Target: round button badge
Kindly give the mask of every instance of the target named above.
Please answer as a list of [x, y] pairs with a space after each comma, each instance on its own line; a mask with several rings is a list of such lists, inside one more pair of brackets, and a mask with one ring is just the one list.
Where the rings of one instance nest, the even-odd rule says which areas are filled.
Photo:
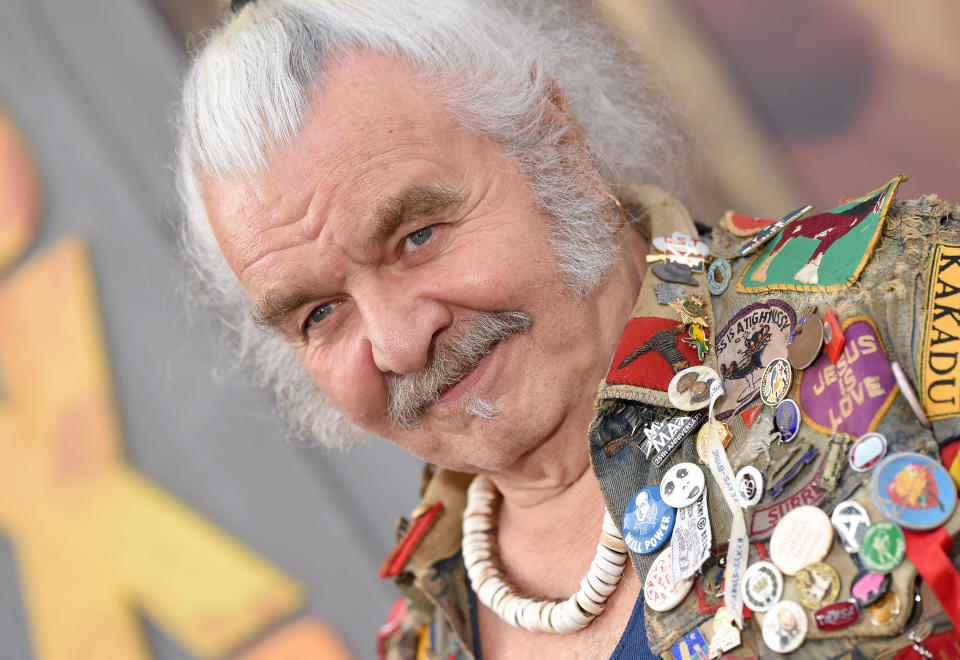
[[889, 521], [884, 520], [874, 523], [868, 527], [862, 539], [859, 556], [863, 567], [876, 573], [885, 574], [892, 572], [905, 559], [906, 543], [902, 530], [896, 525]]
[[694, 579], [690, 577], [677, 583], [673, 582], [671, 563], [671, 548], [669, 546], [655, 558], [644, 580], [644, 601], [653, 611], [665, 612], [675, 608], [683, 601], [691, 589]]
[[641, 489], [632, 497], [625, 510], [622, 527], [624, 540], [627, 546], [634, 552], [640, 554], [650, 554], [661, 548], [670, 538], [675, 523], [676, 511], [662, 500], [659, 486], [652, 485]]
[[774, 422], [777, 430], [780, 434], [780, 441], [786, 443], [794, 439], [798, 434], [801, 424], [801, 417], [799, 405], [793, 399], [787, 398], [777, 404], [775, 411]]
[[764, 483], [762, 473], [754, 466], [745, 466], [739, 470], [735, 478], [735, 482], [737, 493], [741, 507], [748, 508], [757, 504], [763, 496], [763, 485]]
[[851, 554], [859, 552], [861, 541], [866, 530], [872, 522], [865, 508], [858, 502], [851, 500], [847, 500], [840, 503], [835, 507], [831, 516], [831, 521], [844, 550]]
[[661, 481], [660, 488], [660, 493], [663, 500], [667, 505], [679, 509], [695, 503], [700, 497], [705, 487], [705, 477], [703, 472], [696, 464], [686, 462], [674, 465], [667, 472]]
[[748, 608], [756, 612], [767, 611], [777, 603], [783, 595], [784, 580], [779, 570], [770, 561], [760, 561], [750, 565], [745, 572], [742, 585], [744, 601]]
[[798, 648], [804, 641], [808, 631], [808, 621], [806, 613], [795, 601], [781, 601], [763, 616], [762, 633], [764, 643], [772, 650], [779, 653], [788, 653]]
[[866, 607], [876, 602], [888, 592], [891, 584], [891, 576], [887, 574], [877, 573], [864, 568], [857, 572], [851, 581], [850, 591], [851, 595], [861, 607]]
[[761, 400], [767, 405], [776, 406], [786, 398], [792, 384], [792, 369], [789, 362], [782, 358], [775, 358], [766, 365], [762, 377], [760, 389]]
[[702, 409], [709, 405], [711, 388], [720, 386], [721, 382], [720, 378], [716, 371], [706, 366], [694, 366], [682, 370], [676, 373], [670, 382], [667, 393], [668, 399], [673, 406], [681, 410], [690, 411]]
[[898, 452], [885, 457], [873, 470], [870, 489], [874, 500], [884, 517], [907, 529], [918, 530], [932, 529], [940, 526], [950, 518], [957, 504], [957, 489], [946, 469], [938, 462], [925, 455], [911, 452]]
[[795, 586], [799, 600], [804, 607], [812, 611], [816, 610], [835, 601], [839, 595], [840, 585], [840, 577], [833, 567], [823, 562], [815, 562], [798, 571], [795, 577]]
[[873, 432], [859, 437], [854, 443], [849, 451], [848, 460], [852, 469], [859, 472], [869, 471], [879, 463], [887, 452], [887, 440], [882, 434]]
[[784, 574], [794, 576], [799, 570], [812, 563], [821, 561], [829, 552], [833, 538], [833, 527], [827, 514], [814, 505], [804, 505], [792, 510], [783, 516], [774, 529], [770, 541], [769, 551], [771, 559]]
[[788, 359], [793, 367], [801, 370], [810, 366], [821, 353], [823, 347], [824, 333], [823, 322], [817, 314], [810, 312], [799, 319], [791, 341], [787, 347]]

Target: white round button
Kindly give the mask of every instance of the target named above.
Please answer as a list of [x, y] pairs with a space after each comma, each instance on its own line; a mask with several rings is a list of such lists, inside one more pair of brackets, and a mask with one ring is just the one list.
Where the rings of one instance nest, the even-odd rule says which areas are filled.
[[672, 466], [663, 477], [660, 484], [660, 493], [663, 500], [668, 505], [678, 509], [691, 505], [699, 499], [705, 487], [705, 476], [703, 472], [696, 464], [685, 462]]
[[707, 366], [693, 366], [677, 372], [669, 384], [667, 394], [670, 404], [681, 410], [690, 411], [702, 409], [709, 406], [711, 387], [720, 387], [722, 393], [722, 382], [717, 372]]
[[833, 539], [833, 526], [827, 514], [816, 506], [805, 505], [788, 512], [777, 524], [771, 537], [769, 551], [771, 559], [784, 574], [792, 576], [809, 564], [821, 561], [829, 552]]
[[762, 474], [759, 469], [751, 465], [743, 467], [739, 470], [735, 478], [735, 482], [737, 493], [740, 503], [743, 508], [748, 508], [757, 504], [763, 496], [764, 483]]
[[784, 584], [784, 580], [780, 572], [775, 565], [768, 561], [760, 561], [750, 565], [745, 572], [742, 585], [744, 601], [748, 608], [756, 612], [767, 611], [781, 600]]
[[786, 600], [780, 602], [764, 615], [762, 626], [762, 634], [765, 644], [772, 650], [778, 653], [788, 653], [796, 649], [804, 642], [808, 629], [808, 621], [806, 613], [800, 605], [792, 601]]
[[671, 557], [671, 550], [669, 544], [666, 549], [657, 556], [650, 568], [644, 580], [644, 595], [645, 603], [654, 611], [663, 612], [671, 610], [678, 606], [685, 598], [693, 586], [693, 576], [675, 584], [672, 578]]

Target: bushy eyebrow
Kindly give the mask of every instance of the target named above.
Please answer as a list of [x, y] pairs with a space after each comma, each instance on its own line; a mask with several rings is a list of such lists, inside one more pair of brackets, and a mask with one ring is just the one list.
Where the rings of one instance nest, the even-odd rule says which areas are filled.
[[254, 321], [259, 327], [277, 329], [286, 325], [291, 314], [311, 298], [307, 292], [297, 290], [286, 294], [277, 292], [269, 291], [260, 297], [251, 313]]
[[[421, 218], [435, 216], [453, 209], [464, 201], [463, 186], [454, 189], [436, 185], [427, 186], [417, 185], [405, 189], [398, 195], [384, 199], [377, 207], [373, 215], [372, 230], [362, 244], [367, 251], [378, 250], [383, 242], [403, 225]], [[295, 289], [289, 292], [268, 291], [260, 297], [252, 311], [253, 320], [259, 327], [277, 329], [286, 325], [292, 313], [311, 299], [310, 292]]]
[[374, 214], [373, 231], [364, 244], [368, 250], [376, 249], [401, 226], [418, 218], [436, 216], [464, 202], [463, 186], [453, 189], [438, 185], [424, 186], [418, 185], [403, 190], [399, 195], [385, 199], [379, 204]]

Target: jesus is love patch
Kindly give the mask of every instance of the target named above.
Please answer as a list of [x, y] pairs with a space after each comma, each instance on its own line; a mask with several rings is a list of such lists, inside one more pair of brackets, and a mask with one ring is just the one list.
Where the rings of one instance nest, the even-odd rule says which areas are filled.
[[921, 396], [928, 419], [937, 420], [960, 415], [960, 362], [957, 357], [960, 350], [960, 245], [937, 244], [934, 251], [929, 282], [920, 365]]
[[896, 177], [878, 190], [822, 213], [802, 218], [791, 223], [774, 236], [741, 275], [736, 289], [742, 293], [758, 293], [776, 290], [809, 291], [834, 291], [848, 287], [856, 281], [868, 261], [881, 234], [883, 221], [899, 184], [906, 177]]
[[898, 392], [898, 387], [883, 344], [873, 323], [866, 316], [856, 316], [844, 321], [845, 347], [835, 365], [824, 353], [809, 367], [799, 374], [798, 391], [804, 422], [822, 433], [829, 434], [834, 430], [847, 433], [857, 437], [876, 430], [883, 416], [892, 404]]

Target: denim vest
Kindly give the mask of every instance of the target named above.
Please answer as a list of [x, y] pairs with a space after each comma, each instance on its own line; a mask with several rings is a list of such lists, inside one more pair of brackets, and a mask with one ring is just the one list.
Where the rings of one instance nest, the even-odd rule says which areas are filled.
[[[695, 291], [707, 302], [706, 314], [711, 334], [703, 364], [719, 371], [714, 338], [741, 311], [753, 304], [788, 306], [797, 319], [813, 304], [821, 315], [832, 308], [841, 322], [868, 321], [890, 361], [897, 362], [918, 391], [931, 381], [925, 322], [937, 245], [960, 245], [960, 210], [932, 197], [891, 203], [877, 241], [864, 250], [865, 264], [852, 286], [832, 291], [769, 291], [758, 294], [738, 293], [735, 286], [754, 257], [732, 259], [732, 283], [722, 295], [712, 296], [706, 288], [705, 273], [697, 274]], [[936, 457], [939, 448], [960, 436], [960, 415], [943, 414], [929, 429], [922, 428], [896, 386], [857, 392], [862, 376], [852, 364], [860, 357], [854, 342], [841, 357], [852, 397], [849, 401], [823, 400], [807, 411], [801, 433], [805, 445], [817, 449], [816, 458], [777, 495], [746, 511], [751, 563], [766, 556], [766, 542], [777, 520], [796, 505], [813, 504], [829, 513], [838, 502], [851, 499], [861, 502], [873, 520], [882, 519], [868, 492], [869, 472], [857, 472], [847, 467], [833, 480], [823, 481], [829, 455], [838, 453], [827, 427], [854, 409], [871, 413], [875, 430], [888, 438], [889, 451], [910, 450]], [[408, 613], [385, 644], [385, 657], [471, 658], [475, 632], [470, 617], [469, 587], [460, 555], [460, 517], [470, 476], [438, 469], [422, 494], [424, 505], [443, 500], [446, 510], [418, 546], [397, 580], [407, 599]], [[628, 425], [609, 424], [619, 407], [635, 402], [650, 410], [670, 406], [664, 393], [640, 385], [603, 382], [596, 403], [597, 415], [587, 435], [592, 466], [612, 518], [620, 524], [629, 501], [641, 487], [659, 483], [669, 466], [682, 461], [699, 462], [693, 438], [686, 439], [659, 468], [642, 449], [643, 434]], [[908, 634], [922, 637], [951, 627], [934, 595], [917, 578], [916, 568], [907, 560], [892, 572], [892, 591], [901, 604], [899, 613], [878, 626], [864, 610], [858, 623], [839, 631], [819, 632], [811, 622], [805, 643], [793, 653], [793, 657], [884, 656], [911, 644]], [[722, 604], [722, 554], [730, 529], [730, 514], [715, 480], [707, 473], [709, 515], [714, 547], [683, 604], [665, 613], [644, 610], [648, 640], [652, 651], [672, 659], [690, 633], [711, 639], [713, 615]], [[657, 188], [642, 186], [627, 191], [624, 205], [638, 229], [650, 237], [666, 236], [678, 231], [697, 237], [697, 229], [681, 203]], [[777, 442], [767, 446], [768, 461], [741, 416], [735, 413], [726, 419], [732, 438], [726, 448], [728, 456], [771, 472], [787, 450]], [[672, 308], [659, 303], [654, 287], [660, 280], [648, 271], [632, 316], [678, 318]], [[745, 621], [741, 646], [729, 651], [737, 656], [766, 656], [772, 653], [762, 642], [756, 614]], [[859, 568], [836, 542], [826, 560], [841, 576], [840, 600], [848, 597], [850, 580]], [[744, 241], [719, 227], [703, 231], [713, 254], [732, 255]], [[655, 555], [631, 553], [633, 566], [642, 581]], [[944, 527], [955, 539], [960, 537], [960, 507]], [[782, 597], [796, 599], [790, 584]], [[960, 562], [955, 543], [951, 559]], [[790, 396], [796, 398], [799, 387], [795, 382]]]

